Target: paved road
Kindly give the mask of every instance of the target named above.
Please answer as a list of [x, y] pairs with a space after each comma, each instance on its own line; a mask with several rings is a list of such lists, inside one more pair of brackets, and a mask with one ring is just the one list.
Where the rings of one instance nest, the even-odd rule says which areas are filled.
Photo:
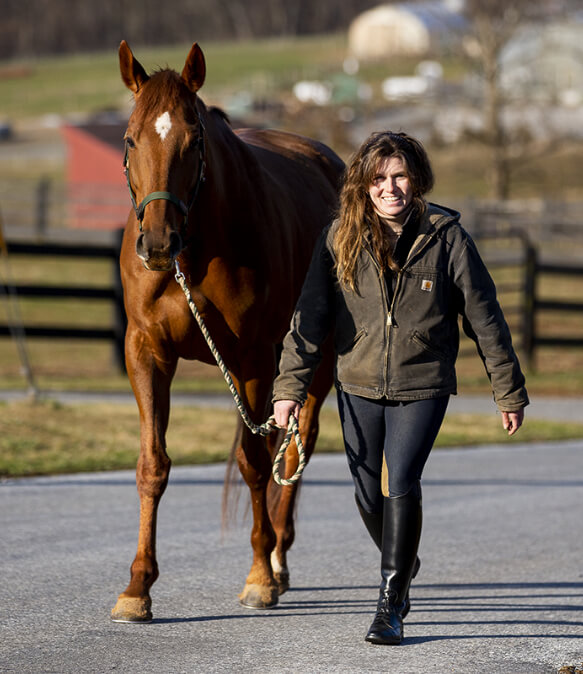
[[316, 455], [306, 470], [298, 514], [298, 535], [290, 557], [293, 587], [274, 610], [260, 612], [239, 607], [236, 597], [250, 564], [249, 525], [240, 506], [240, 520], [221, 537], [219, 516], [224, 465], [176, 468], [162, 505], [159, 526], [160, 577], [153, 590], [155, 621], [149, 625], [122, 625], [109, 622], [109, 610], [125, 584], [136, 541], [137, 499], [132, 471], [0, 482], [0, 672], [121, 673], [211, 672], [346, 672], [539, 674], [557, 672], [562, 665], [583, 665], [583, 528], [580, 520], [583, 491], [583, 441], [559, 444], [433, 451], [424, 480], [425, 523], [421, 549], [422, 567], [412, 591], [413, 608], [406, 622], [406, 642], [400, 647], [371, 646], [363, 641], [377, 601], [378, 554], [358, 521], [343, 455]]

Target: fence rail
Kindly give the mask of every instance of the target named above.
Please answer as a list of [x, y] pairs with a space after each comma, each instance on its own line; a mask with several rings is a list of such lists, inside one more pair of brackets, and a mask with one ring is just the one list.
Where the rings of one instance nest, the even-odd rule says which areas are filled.
[[[79, 285], [65, 285], [13, 284], [2, 289], [7, 293], [14, 293], [17, 297], [40, 298], [72, 298], [92, 300], [108, 300], [112, 302], [112, 321], [110, 327], [91, 327], [40, 325], [22, 325], [25, 336], [43, 338], [105, 340], [113, 342], [114, 360], [119, 369], [125, 369], [124, 350], [124, 343], [126, 320], [119, 266], [119, 255], [121, 243], [121, 231], [112, 245], [101, 245], [70, 243], [40, 243], [11, 241], [7, 242], [7, 251], [9, 255], [22, 255], [50, 257], [98, 258], [112, 260], [112, 284], [106, 287], [91, 287]], [[0, 336], [12, 336], [15, 326], [8, 323], [0, 323]]]
[[[475, 237], [481, 249], [485, 243], [483, 253], [489, 269], [495, 277], [502, 271], [510, 269], [518, 270], [518, 280], [513, 283], [496, 280], [497, 290], [506, 316], [511, 326], [515, 342], [520, 346], [527, 364], [530, 368], [534, 367], [537, 349], [541, 347], [578, 348], [583, 347], [583, 302], [558, 297], [542, 299], [539, 296], [541, 283], [547, 276], [560, 276], [573, 280], [583, 278], [583, 266], [568, 264], [553, 264], [541, 261], [539, 250], [530, 241], [522, 230], [511, 229], [505, 232], [480, 233]], [[548, 325], [539, 320], [542, 312], [580, 315], [580, 336], [551, 335], [546, 332]], [[506, 246], [489, 258], [488, 253], [488, 242], [508, 241], [510, 239], [514, 240], [512, 245], [507, 247], [511, 252], [505, 252]], [[514, 297], [514, 303], [505, 302], [505, 295]]]
[[547, 275], [574, 278], [583, 277], [583, 266], [547, 264], [538, 261], [535, 251], [532, 272], [533, 276], [532, 285], [533, 289], [532, 298], [532, 310], [528, 317], [530, 324], [529, 329], [532, 333], [532, 341], [529, 351], [529, 357], [533, 362], [537, 346], [550, 346], [567, 348], [578, 347], [583, 347], [583, 330], [581, 336], [551, 336], [540, 334], [537, 325], [537, 313], [542, 311], [556, 313], [571, 313], [583, 315], [583, 303], [558, 299], [542, 300], [537, 298], [537, 286], [541, 276]]
[[[558, 275], [569, 278], [583, 278], [583, 266], [543, 263], [538, 252], [521, 230], [509, 230], [502, 235], [498, 232], [489, 235], [482, 232], [475, 237], [488, 267], [496, 279], [498, 293], [506, 316], [511, 326], [515, 341], [523, 353], [528, 365], [532, 368], [538, 347], [583, 347], [583, 327], [580, 336], [545, 335], [537, 319], [541, 312], [572, 313], [582, 316], [581, 325], [583, 326], [583, 302], [560, 299], [539, 299], [538, 289], [541, 276]], [[28, 337], [67, 339], [107, 340], [113, 343], [115, 362], [121, 369], [125, 369], [124, 354], [124, 341], [126, 321], [119, 267], [121, 230], [112, 244], [46, 243], [9, 241], [7, 247], [10, 255], [24, 255], [52, 257], [99, 258], [109, 259], [112, 263], [112, 284], [106, 287], [40, 285], [36, 284], [20, 284], [2, 288], [6, 292], [13, 292], [19, 297], [70, 298], [111, 301], [113, 309], [111, 326], [106, 327], [91, 327], [40, 325], [24, 325], [24, 334]], [[0, 337], [13, 335], [13, 326], [0, 323]], [[504, 272], [515, 269], [517, 280], [509, 281], [504, 278]], [[463, 349], [461, 354], [476, 353], [474, 348]], [[513, 245], [507, 245], [509, 238], [514, 240]]]

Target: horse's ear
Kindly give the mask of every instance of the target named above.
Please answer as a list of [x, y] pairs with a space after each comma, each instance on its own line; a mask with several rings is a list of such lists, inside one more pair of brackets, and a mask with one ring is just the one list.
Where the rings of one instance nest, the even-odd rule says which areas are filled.
[[191, 48], [183, 69], [181, 76], [184, 81], [192, 92], [195, 93], [201, 88], [205, 80], [206, 70], [205, 59], [202, 51], [198, 44], [194, 43]]
[[139, 90], [149, 78], [146, 72], [140, 63], [135, 59], [129, 46], [125, 40], [122, 40], [119, 47], [119, 59], [121, 76], [126, 86], [136, 95]]

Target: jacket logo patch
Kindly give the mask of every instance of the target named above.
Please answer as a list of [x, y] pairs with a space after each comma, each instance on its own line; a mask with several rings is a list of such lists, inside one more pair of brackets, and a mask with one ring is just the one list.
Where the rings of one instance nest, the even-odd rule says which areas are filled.
[[428, 292], [431, 292], [433, 288], [433, 281], [429, 280], [422, 280], [421, 286], [421, 290]]

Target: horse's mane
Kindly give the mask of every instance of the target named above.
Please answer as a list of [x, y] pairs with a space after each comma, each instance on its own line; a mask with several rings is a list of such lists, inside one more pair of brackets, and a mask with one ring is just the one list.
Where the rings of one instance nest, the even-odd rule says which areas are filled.
[[215, 116], [227, 123], [230, 127], [232, 126], [231, 121], [227, 113], [221, 108], [215, 106], [211, 106], [208, 110], [208, 112], [211, 116]]

